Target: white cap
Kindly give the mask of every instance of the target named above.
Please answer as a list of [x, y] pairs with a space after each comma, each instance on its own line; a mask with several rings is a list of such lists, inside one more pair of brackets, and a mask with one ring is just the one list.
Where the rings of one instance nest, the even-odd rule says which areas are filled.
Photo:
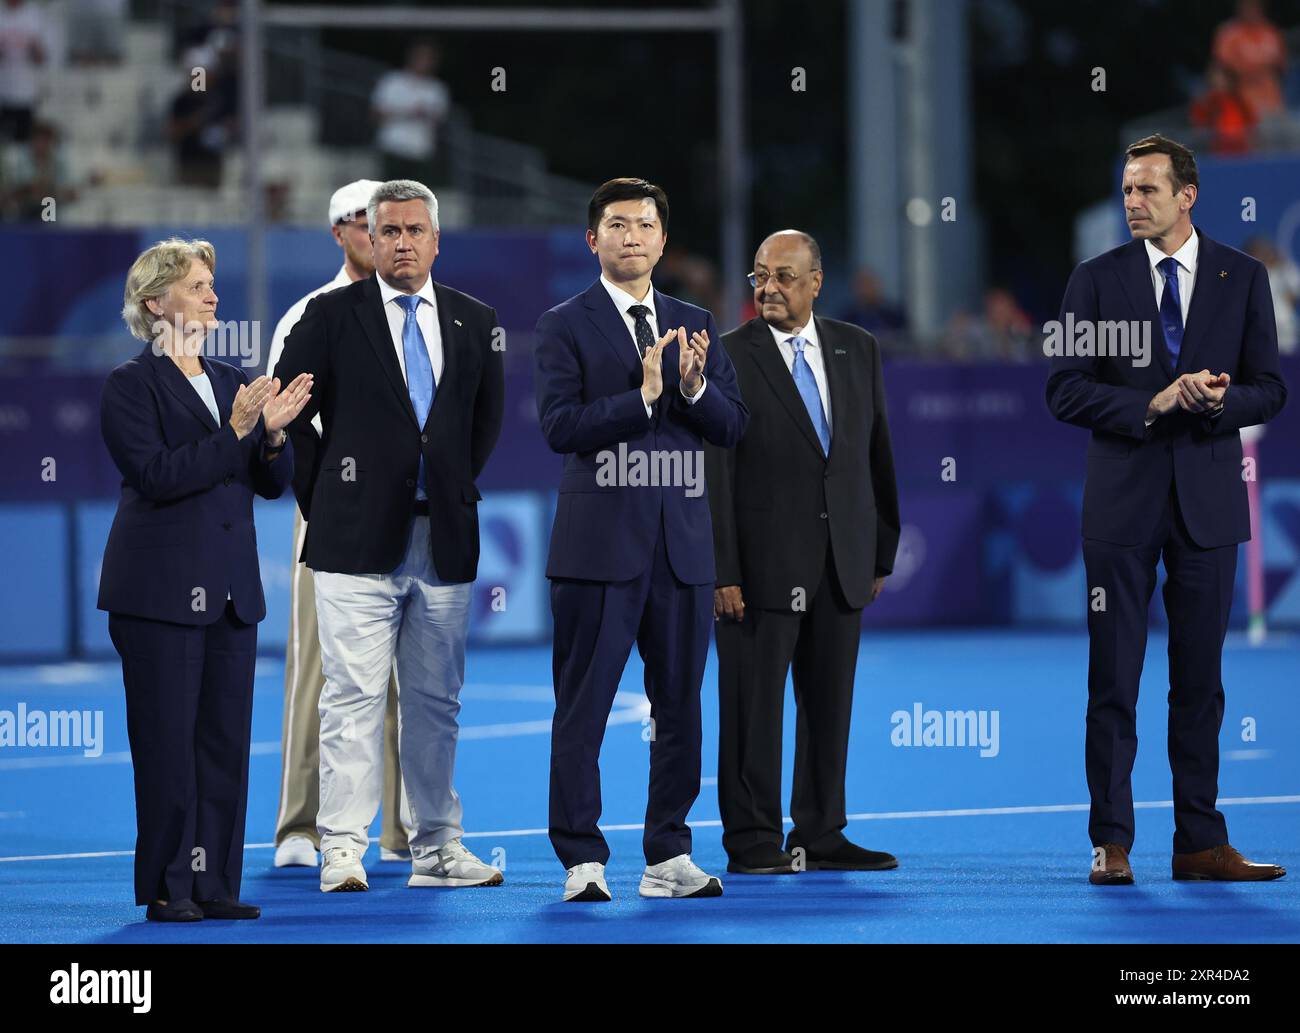
[[358, 211], [365, 210], [374, 191], [383, 184], [377, 181], [361, 179], [341, 187], [333, 193], [329, 205], [329, 218], [331, 227], [342, 221], [351, 220]]

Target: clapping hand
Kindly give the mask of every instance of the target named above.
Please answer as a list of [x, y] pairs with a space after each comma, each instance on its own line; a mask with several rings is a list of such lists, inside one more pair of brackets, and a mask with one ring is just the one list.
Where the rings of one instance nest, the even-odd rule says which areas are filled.
[[266, 402], [262, 413], [268, 432], [280, 431], [297, 417], [311, 396], [313, 377], [311, 373], [304, 372], [298, 375], [292, 383], [283, 391], [279, 391], [279, 379], [272, 380], [273, 391]]
[[684, 328], [678, 328], [679, 347], [679, 371], [681, 376], [683, 389], [687, 394], [692, 396], [700, 389], [709, 345], [709, 338], [706, 330], [692, 333], [689, 344], [687, 343]]

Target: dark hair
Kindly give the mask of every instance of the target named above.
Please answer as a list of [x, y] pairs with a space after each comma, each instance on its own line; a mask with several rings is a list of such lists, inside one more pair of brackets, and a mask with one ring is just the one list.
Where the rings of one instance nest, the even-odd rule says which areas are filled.
[[666, 194], [662, 188], [643, 179], [635, 178], [616, 178], [606, 182], [596, 189], [588, 204], [588, 229], [594, 233], [607, 205], [613, 202], [646, 198], [653, 199], [663, 229], [666, 234], [669, 217], [669, 207]]
[[1126, 151], [1126, 158], [1130, 160], [1150, 154], [1164, 154], [1169, 156], [1171, 165], [1170, 173], [1174, 192], [1181, 191], [1185, 185], [1191, 185], [1199, 188], [1199, 178], [1195, 158], [1192, 151], [1183, 145], [1158, 133], [1143, 138], [1131, 144]]

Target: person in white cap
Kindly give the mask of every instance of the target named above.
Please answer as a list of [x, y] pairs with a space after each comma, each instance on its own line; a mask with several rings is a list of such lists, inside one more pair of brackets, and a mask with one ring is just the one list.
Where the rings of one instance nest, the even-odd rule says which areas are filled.
[[[314, 586], [311, 572], [300, 560], [307, 527], [299, 509], [295, 508], [289, 635], [286, 648], [285, 689], [282, 741], [282, 770], [275, 838], [275, 867], [316, 866], [318, 845], [317, 814], [319, 803], [319, 701], [324, 681], [321, 664]], [[289, 333], [298, 322], [312, 298], [374, 274], [374, 264], [366, 212], [367, 203], [379, 182], [361, 179], [339, 188], [330, 199], [329, 218], [334, 240], [344, 253], [344, 263], [334, 278], [297, 301], [279, 321], [275, 329], [266, 368], [273, 371]], [[390, 674], [385, 721], [383, 824], [380, 841], [382, 861], [409, 860], [408, 837], [409, 814], [402, 789], [398, 749], [396, 676]], [[314, 422], [319, 433], [322, 429], [318, 415]]]

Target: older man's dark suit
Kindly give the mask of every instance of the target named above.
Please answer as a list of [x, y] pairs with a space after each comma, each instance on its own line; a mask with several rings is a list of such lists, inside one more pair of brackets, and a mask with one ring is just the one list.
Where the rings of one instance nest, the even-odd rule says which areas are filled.
[[720, 734], [718, 785], [724, 845], [731, 857], [762, 843], [782, 844], [781, 775], [784, 682], [792, 666], [797, 715], [790, 847], [828, 853], [844, 843], [847, 746], [862, 609], [869, 603], [874, 579], [891, 573], [901, 527], [878, 344], [868, 332], [846, 323], [814, 317], [830, 396], [831, 448], [826, 455], [769, 325], [758, 317], [722, 337], [752, 416], [745, 437], [733, 450], [708, 449], [708, 478], [719, 586], [740, 586], [746, 609], [741, 623], [722, 617], [715, 631], [719, 660]]
[[[1144, 242], [1138, 239], [1079, 265], [1070, 278], [1061, 307], [1061, 323], [1071, 312], [1075, 321], [1148, 321], [1152, 328], [1152, 361], [1143, 367], [1124, 357], [1054, 357], [1047, 385], [1047, 402], [1056, 418], [1091, 430], [1083, 508], [1083, 549], [1088, 581], [1090, 642], [1086, 747], [1087, 777], [1092, 800], [1089, 830], [1094, 847], [1114, 842], [1130, 850], [1135, 832], [1130, 774], [1136, 753], [1136, 704], [1147, 639], [1148, 605], [1155, 585], [1157, 561], [1163, 556], [1167, 577], [1163, 593], [1169, 624], [1168, 752], [1173, 775], [1174, 853], [1194, 853], [1228, 843], [1226, 824], [1216, 805], [1220, 729], [1224, 710], [1221, 657], [1233, 593], [1237, 544], [1251, 537], [1240, 428], [1269, 421], [1285, 403], [1267, 272], [1261, 263], [1200, 233], [1196, 278], [1176, 369], [1166, 347]], [[1218, 416], [1176, 410], [1145, 427], [1148, 402], [1181, 374], [1205, 369], [1232, 376]]]

